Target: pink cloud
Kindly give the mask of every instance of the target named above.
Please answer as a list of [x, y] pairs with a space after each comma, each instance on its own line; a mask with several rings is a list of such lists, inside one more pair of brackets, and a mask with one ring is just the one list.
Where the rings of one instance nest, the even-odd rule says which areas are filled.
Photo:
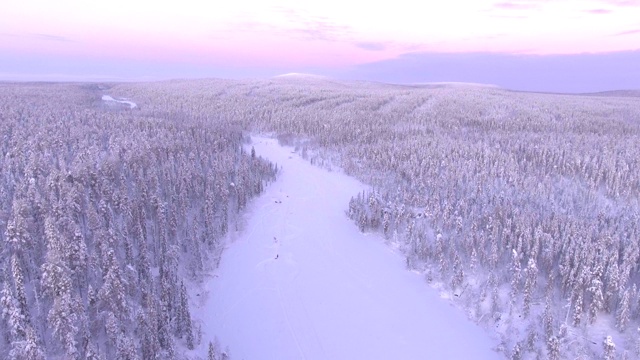
[[604, 14], [608, 14], [612, 12], [611, 10], [605, 9], [592, 9], [590, 10], [586, 10], [585, 12], [592, 14], [597, 14], [595, 15]]
[[600, 0], [604, 3], [609, 4], [615, 6], [640, 6], [640, 0]]
[[632, 30], [626, 31], [615, 34], [613, 35], [616, 36], [631, 35], [636, 34], [640, 34], [640, 29], [634, 29]]
[[500, 2], [493, 5], [494, 8], [506, 10], [526, 10], [538, 8], [547, 1], [543, 0], [507, 0], [509, 1]]

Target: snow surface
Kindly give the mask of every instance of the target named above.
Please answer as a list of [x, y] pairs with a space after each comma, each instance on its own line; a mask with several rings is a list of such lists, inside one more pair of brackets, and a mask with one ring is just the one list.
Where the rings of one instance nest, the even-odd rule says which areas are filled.
[[131, 109], [137, 107], [137, 104], [134, 102], [126, 100], [118, 100], [108, 95], [103, 95], [102, 98], [103, 101], [114, 101], [119, 103], [128, 104]]
[[274, 76], [274, 78], [283, 78], [287, 77], [296, 78], [327, 78], [326, 76], [313, 74], [309, 73], [299, 73], [294, 72], [290, 73], [287, 73]]
[[245, 227], [224, 253], [217, 274], [204, 285], [203, 304], [193, 312], [202, 322], [203, 336], [202, 355], [206, 354], [207, 341], [216, 335], [223, 347], [229, 346], [231, 358], [240, 360], [265, 359], [495, 359], [504, 357], [495, 351], [498, 343], [425, 283], [424, 279], [415, 273], [406, 270], [404, 258], [384, 243], [378, 235], [361, 233], [344, 213], [350, 197], [365, 189], [364, 185], [345, 175], [314, 167], [287, 148], [279, 146], [275, 139], [253, 138], [257, 154], [277, 163], [281, 170], [277, 181], [268, 186], [264, 194], [252, 202], [248, 209]]
[[479, 87], [494, 88], [499, 89], [500, 87], [498, 85], [486, 83], [463, 82], [419, 82], [417, 83], [409, 83], [412, 85], [425, 85], [427, 86], [432, 85], [436, 85], [456, 87]]

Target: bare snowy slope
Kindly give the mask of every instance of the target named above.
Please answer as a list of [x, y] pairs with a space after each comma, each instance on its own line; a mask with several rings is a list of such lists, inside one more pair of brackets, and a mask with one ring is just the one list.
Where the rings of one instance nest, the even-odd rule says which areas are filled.
[[502, 356], [493, 350], [497, 343], [445, 301], [417, 275], [406, 270], [403, 258], [394, 252], [375, 235], [361, 233], [345, 215], [344, 211], [351, 196], [365, 188], [362, 184], [342, 174], [328, 172], [313, 166], [270, 139], [254, 138], [255, 153], [281, 165], [280, 177], [249, 207], [246, 227], [235, 242], [224, 253], [217, 276], [207, 284], [208, 300], [198, 312], [203, 322], [204, 338], [218, 337], [222, 346], [229, 346], [232, 359], [493, 359]]

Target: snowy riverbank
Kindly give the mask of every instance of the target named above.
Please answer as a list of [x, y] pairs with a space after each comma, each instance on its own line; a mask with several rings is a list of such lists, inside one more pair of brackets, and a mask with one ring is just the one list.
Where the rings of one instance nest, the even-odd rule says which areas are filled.
[[229, 346], [232, 359], [496, 359], [503, 356], [494, 351], [497, 341], [467, 319], [463, 313], [444, 300], [416, 274], [406, 270], [404, 258], [387, 246], [377, 235], [360, 233], [344, 213], [350, 197], [362, 190], [365, 186], [349, 177], [313, 166], [272, 139], [254, 138], [255, 153], [278, 164], [281, 170], [278, 180], [269, 186], [261, 197], [253, 201], [248, 209], [246, 227], [225, 252], [216, 276], [205, 285], [206, 303], [192, 312], [201, 320], [204, 333], [201, 355], [206, 355], [207, 340], [216, 335], [223, 346]]

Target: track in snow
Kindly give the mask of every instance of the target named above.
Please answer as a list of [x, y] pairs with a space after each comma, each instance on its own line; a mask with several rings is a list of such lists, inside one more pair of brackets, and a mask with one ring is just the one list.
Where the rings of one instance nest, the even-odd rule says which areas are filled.
[[223, 346], [229, 346], [232, 360], [272, 359], [495, 359], [503, 357], [495, 351], [496, 342], [426, 285], [421, 277], [405, 269], [404, 259], [388, 247], [375, 235], [361, 233], [344, 213], [350, 197], [363, 190], [365, 186], [350, 177], [314, 167], [272, 139], [254, 138], [255, 152], [282, 167], [277, 181], [249, 205], [246, 227], [224, 253], [218, 273], [207, 285], [209, 297], [196, 316], [202, 319], [205, 339], [217, 336]]

